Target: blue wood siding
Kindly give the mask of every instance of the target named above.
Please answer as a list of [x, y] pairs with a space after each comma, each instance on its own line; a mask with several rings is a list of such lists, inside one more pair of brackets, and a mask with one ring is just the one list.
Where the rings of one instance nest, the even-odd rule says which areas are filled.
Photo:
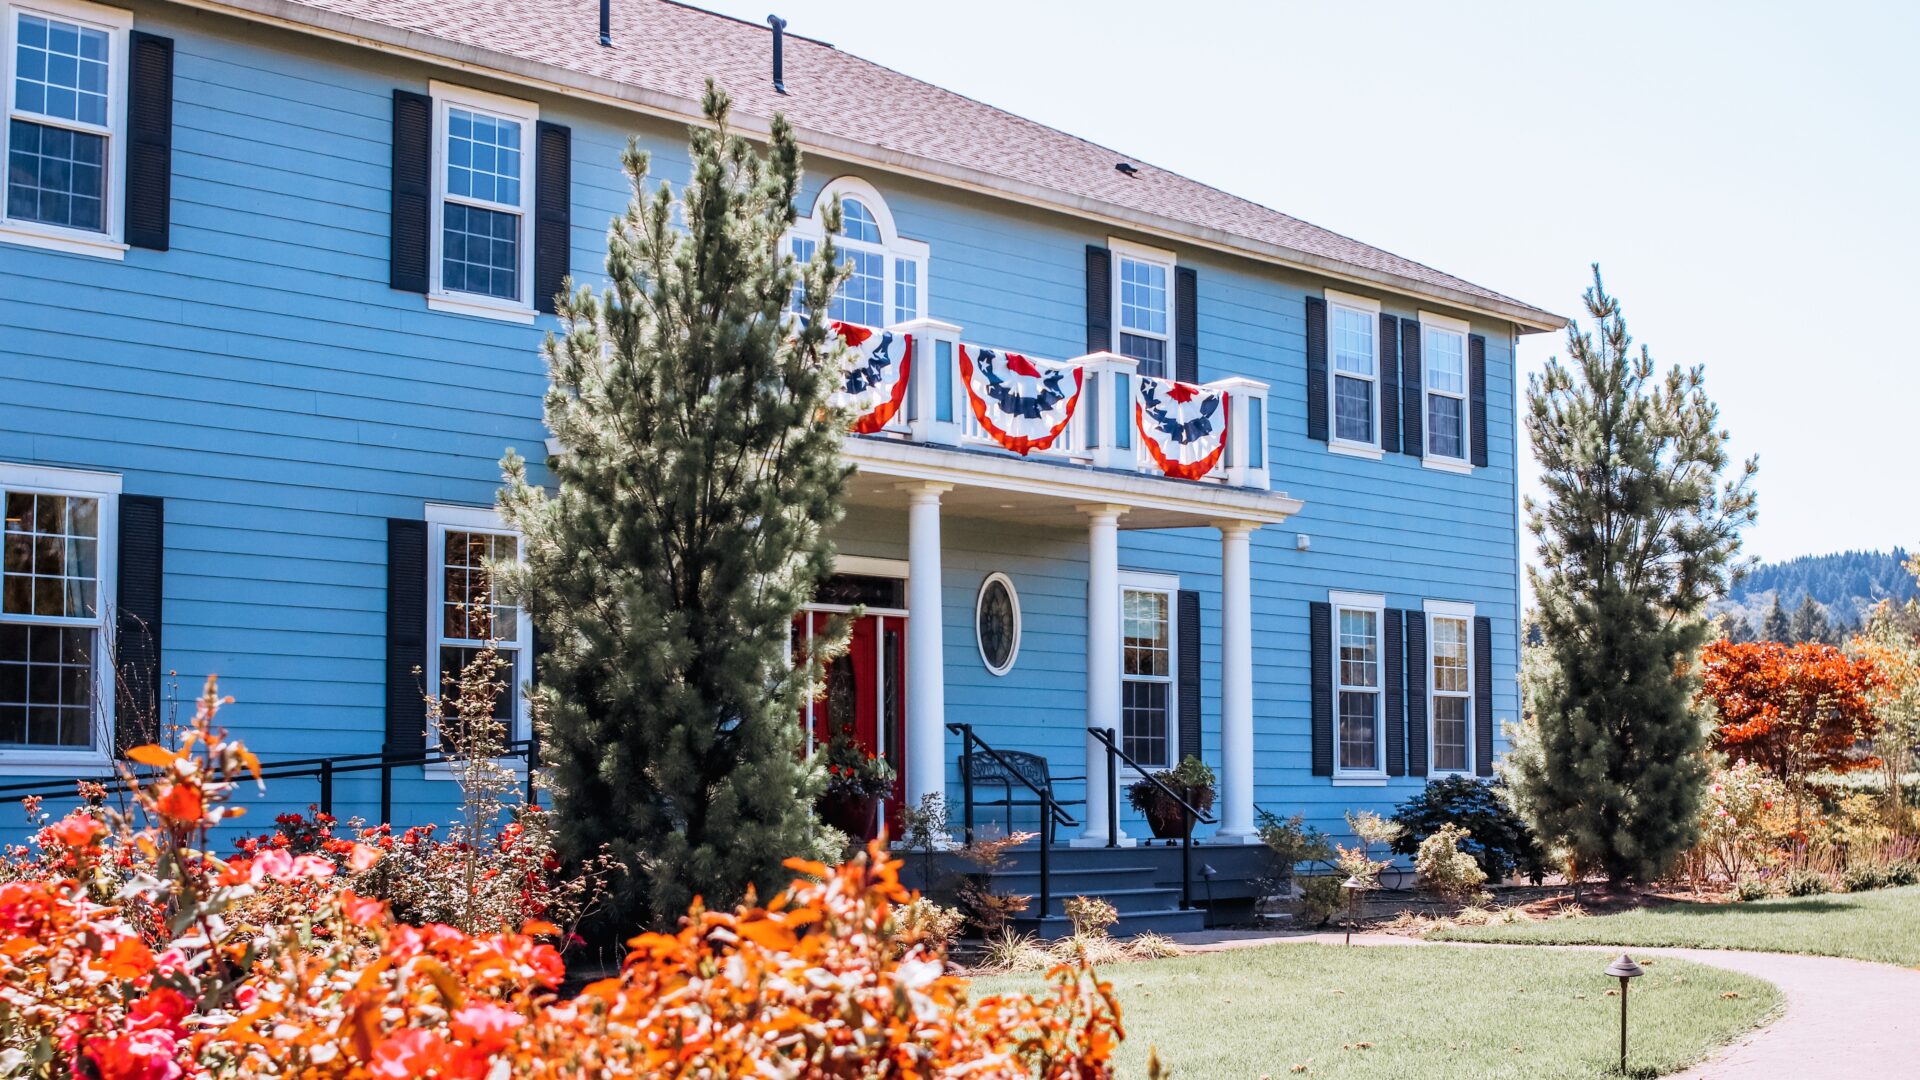
[[[264, 755], [370, 752], [384, 737], [385, 517], [419, 517], [426, 502], [490, 504], [506, 448], [543, 458], [541, 337], [553, 319], [530, 327], [428, 310], [422, 297], [387, 287], [390, 93], [440, 78], [538, 101], [542, 117], [573, 128], [572, 268], [578, 280], [600, 281], [606, 223], [627, 201], [617, 155], [631, 132], [652, 152], [655, 176], [678, 184], [689, 168], [678, 126], [210, 15], [136, 3], [136, 26], [177, 40], [172, 251], [131, 250], [123, 263], [0, 244], [0, 461], [120, 472], [128, 492], [167, 498], [166, 656], [188, 696], [207, 671], [240, 700], [225, 719]], [[1307, 605], [1332, 589], [1383, 592], [1392, 607], [1418, 608], [1425, 598], [1471, 601], [1494, 622], [1496, 720], [1516, 718], [1517, 528], [1512, 328], [1486, 319], [1491, 465], [1465, 477], [1426, 469], [1401, 454], [1377, 462], [1334, 455], [1305, 437], [1303, 299], [1330, 284], [1310, 275], [1172, 244], [1198, 275], [1201, 378], [1242, 375], [1265, 381], [1273, 485], [1307, 504], [1296, 520], [1254, 534], [1257, 803], [1335, 828], [1345, 807], [1388, 808], [1421, 782], [1338, 788], [1308, 774]], [[1084, 741], [1085, 533], [1074, 527], [1020, 531], [954, 518], [946, 523], [946, 646], [949, 718], [975, 720], [996, 745], [1039, 752], [1080, 774]], [[903, 235], [929, 243], [928, 313], [966, 327], [966, 340], [1051, 357], [1076, 356], [1084, 347], [1083, 247], [1109, 237], [1106, 227], [810, 155], [804, 207], [826, 180], [853, 172], [880, 188]], [[1205, 755], [1219, 765], [1219, 539], [1212, 529], [1123, 533], [1123, 567], [1172, 574], [1202, 594]], [[973, 642], [972, 603], [982, 577], [998, 569], [1013, 577], [1024, 608], [1020, 661], [1006, 677], [987, 674]], [[904, 514], [862, 508], [841, 535], [850, 553], [904, 557]], [[448, 784], [410, 779], [395, 792], [399, 822], [444, 816], [452, 799]], [[342, 812], [374, 813], [371, 777], [338, 783]], [[293, 784], [271, 792], [254, 817], [311, 800]], [[1338, 287], [1378, 297], [1391, 314], [1416, 316], [1415, 303], [1355, 286]]]

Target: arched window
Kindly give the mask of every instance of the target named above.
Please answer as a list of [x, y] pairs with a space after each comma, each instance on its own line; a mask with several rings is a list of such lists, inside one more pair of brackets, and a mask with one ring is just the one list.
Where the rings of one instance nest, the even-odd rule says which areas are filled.
[[[803, 262], [811, 259], [824, 233], [824, 217], [835, 196], [841, 200], [842, 229], [835, 242], [850, 273], [829, 304], [828, 314], [831, 319], [872, 327], [881, 327], [925, 316], [928, 247], [924, 242], [900, 238], [887, 206], [877, 190], [861, 179], [845, 176], [826, 185], [816, 199], [811, 215], [796, 225], [788, 241], [794, 257]], [[799, 310], [802, 300], [797, 289], [791, 308]]]

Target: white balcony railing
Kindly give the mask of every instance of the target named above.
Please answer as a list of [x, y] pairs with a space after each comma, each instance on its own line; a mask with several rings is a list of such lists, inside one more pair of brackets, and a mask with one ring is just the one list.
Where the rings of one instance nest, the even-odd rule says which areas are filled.
[[[1166, 471], [1148, 450], [1135, 421], [1138, 382], [1137, 361], [1106, 351], [1061, 361], [1025, 357], [1037, 370], [1046, 371], [1082, 369], [1080, 396], [1069, 424], [1048, 448], [1028, 451], [1031, 459], [1158, 475]], [[925, 444], [1012, 454], [979, 423], [969, 402], [961, 363], [962, 328], [935, 320], [919, 319], [888, 327], [897, 338], [912, 336], [912, 358], [905, 407], [874, 437], [899, 439]], [[1265, 413], [1268, 385], [1247, 378], [1229, 377], [1202, 384], [1201, 390], [1220, 393], [1226, 409], [1226, 445], [1197, 481], [1258, 489], [1270, 488]], [[980, 348], [967, 342], [967, 353], [977, 357]]]

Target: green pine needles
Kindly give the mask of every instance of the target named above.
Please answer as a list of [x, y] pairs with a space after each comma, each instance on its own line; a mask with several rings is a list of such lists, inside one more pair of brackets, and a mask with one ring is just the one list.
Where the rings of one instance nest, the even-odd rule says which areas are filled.
[[1538, 567], [1528, 567], [1545, 641], [1523, 665], [1529, 720], [1515, 736], [1513, 752], [1503, 766], [1516, 809], [1583, 874], [1600, 872], [1615, 882], [1658, 878], [1694, 840], [1706, 772], [1702, 724], [1693, 707], [1695, 655], [1711, 632], [1704, 608], [1725, 589], [1737, 566], [1741, 530], [1755, 519], [1752, 459], [1727, 480], [1727, 435], [1705, 390], [1703, 368], [1673, 368], [1660, 380], [1645, 346], [1635, 353], [1617, 300], [1605, 293], [1597, 264], [1584, 301], [1598, 336], [1568, 328], [1569, 363], [1550, 361], [1543, 374], [1530, 380], [1526, 421], [1547, 497], [1526, 500], [1529, 527], [1538, 540]]
[[[823, 854], [811, 808], [821, 780], [803, 756], [801, 711], [820, 683], [818, 656], [789, 663], [789, 626], [833, 564], [827, 531], [841, 516], [847, 470], [838, 453], [844, 426], [827, 405], [841, 346], [827, 341], [824, 304], [844, 274], [829, 238], [808, 266], [796, 266], [783, 247], [801, 180], [800, 153], [790, 125], [776, 115], [764, 150], [730, 131], [728, 97], [708, 83], [705, 125], [690, 129], [691, 178], [676, 197], [665, 182], [649, 192], [648, 157], [630, 142], [623, 158], [633, 200], [609, 228], [608, 290], [582, 289], [557, 301], [565, 333], [547, 340], [546, 424], [566, 449], [548, 461], [557, 492], [529, 485], [524, 462], [508, 452], [503, 514], [524, 536], [525, 564], [503, 569], [503, 585], [531, 611], [544, 646], [534, 693], [543, 733], [542, 754], [565, 852], [583, 858], [605, 846], [634, 871], [610, 898], [610, 929], [672, 922], [697, 894], [713, 907], [731, 906], [753, 887], [764, 897], [790, 877], [782, 860]], [[811, 317], [797, 328], [784, 314], [794, 288], [803, 283]]]

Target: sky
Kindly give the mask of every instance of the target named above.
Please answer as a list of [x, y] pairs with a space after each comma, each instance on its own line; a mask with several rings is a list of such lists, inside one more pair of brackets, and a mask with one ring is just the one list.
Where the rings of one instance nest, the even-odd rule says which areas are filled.
[[[799, 33], [1567, 316], [1585, 318], [1580, 299], [1595, 261], [1658, 366], [1704, 364], [1736, 457], [1759, 455], [1760, 522], [1746, 535], [1748, 552], [1766, 560], [1849, 549], [1920, 545], [1920, 512], [1909, 458], [1920, 452], [1920, 68], [1920, 5], [1908, 3], [1327, 3], [974, 1], [963, 5], [867, 0], [704, 0], [698, 5], [759, 23], [772, 10]], [[1523, 374], [1566, 352], [1560, 334], [1522, 338]]]

